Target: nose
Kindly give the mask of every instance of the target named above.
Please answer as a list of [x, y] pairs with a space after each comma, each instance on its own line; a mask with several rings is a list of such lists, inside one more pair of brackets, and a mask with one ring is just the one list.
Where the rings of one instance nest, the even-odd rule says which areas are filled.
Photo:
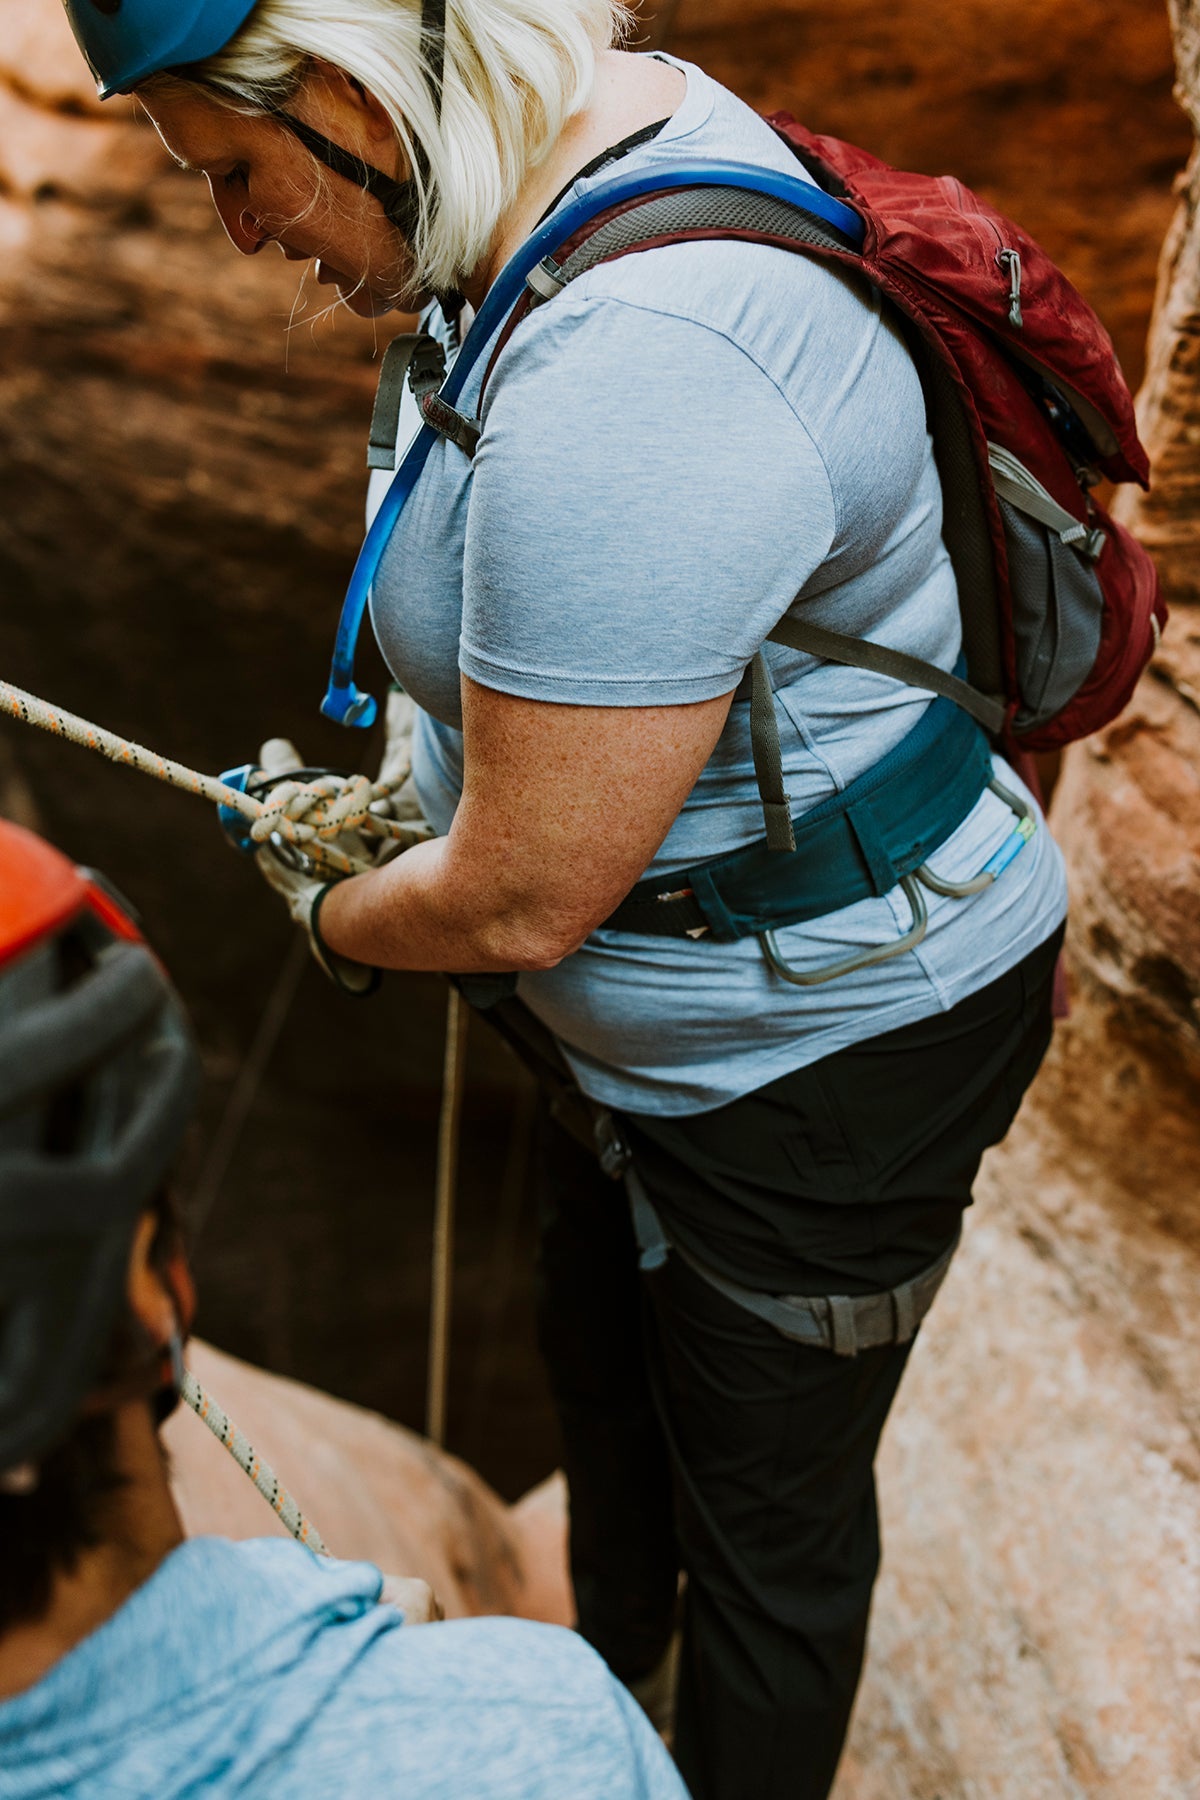
[[252, 211], [246, 207], [242, 195], [234, 196], [221, 191], [210, 179], [209, 186], [213, 204], [228, 238], [238, 252], [246, 256], [255, 256], [271, 239], [271, 235]]

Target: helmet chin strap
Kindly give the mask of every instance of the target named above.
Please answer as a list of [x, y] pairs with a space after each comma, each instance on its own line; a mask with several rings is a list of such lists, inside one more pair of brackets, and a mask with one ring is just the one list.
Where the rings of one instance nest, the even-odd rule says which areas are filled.
[[[378, 199], [390, 223], [409, 241], [413, 236], [418, 218], [419, 196], [416, 180], [412, 175], [400, 183], [379, 171], [282, 108], [270, 107], [270, 112], [312, 155], [333, 173], [349, 181]], [[427, 162], [419, 144], [415, 149], [415, 160], [423, 176], [427, 174]]]
[[[414, 173], [400, 183], [376, 169], [282, 108], [270, 107], [270, 111], [324, 167], [378, 199], [390, 223], [410, 242], [415, 232], [419, 209], [418, 175], [422, 184], [428, 186], [429, 161], [420, 143], [414, 144]], [[423, 0], [421, 49], [439, 120], [441, 115], [445, 68], [446, 0]]]

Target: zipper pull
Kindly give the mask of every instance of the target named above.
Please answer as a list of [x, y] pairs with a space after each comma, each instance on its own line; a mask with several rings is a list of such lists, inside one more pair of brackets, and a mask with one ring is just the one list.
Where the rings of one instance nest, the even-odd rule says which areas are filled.
[[1002, 248], [997, 252], [995, 261], [1002, 270], [1007, 269], [1010, 281], [1010, 291], [1008, 315], [1008, 321], [1014, 329], [1022, 329], [1023, 319], [1021, 304], [1021, 290], [1022, 266], [1020, 253], [1010, 248]]

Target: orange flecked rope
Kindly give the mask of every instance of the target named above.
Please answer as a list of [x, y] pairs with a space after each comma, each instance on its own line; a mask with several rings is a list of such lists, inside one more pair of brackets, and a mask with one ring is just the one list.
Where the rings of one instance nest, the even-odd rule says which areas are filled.
[[181, 1396], [245, 1472], [293, 1536], [316, 1554], [328, 1557], [330, 1553], [315, 1526], [307, 1520], [288, 1490], [282, 1486], [270, 1465], [256, 1453], [245, 1436], [189, 1371], [184, 1370], [180, 1387]]
[[353, 832], [367, 839], [396, 838], [407, 844], [429, 835], [428, 830], [381, 816], [371, 809], [394, 795], [407, 777], [407, 768], [399, 779], [373, 782], [363, 776], [322, 778], [307, 784], [290, 781], [278, 785], [264, 801], [234, 789], [220, 781], [156, 753], [0, 680], [0, 712], [91, 750], [120, 765], [133, 768], [167, 784], [231, 808], [252, 822], [251, 838], [263, 845], [276, 836], [302, 852], [318, 870], [348, 876], [374, 867], [373, 856], [358, 858], [332, 840]]

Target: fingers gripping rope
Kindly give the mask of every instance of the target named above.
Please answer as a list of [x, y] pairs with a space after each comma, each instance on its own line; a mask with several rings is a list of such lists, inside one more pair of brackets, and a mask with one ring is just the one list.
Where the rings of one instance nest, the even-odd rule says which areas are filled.
[[[288, 780], [277, 785], [266, 800], [259, 800], [56, 707], [0, 679], [0, 712], [90, 749], [116, 763], [139, 770], [163, 782], [233, 809], [252, 822], [251, 837], [262, 845], [277, 837], [303, 853], [319, 871], [343, 875], [362, 873], [376, 865], [371, 841], [391, 838], [407, 848], [431, 835], [427, 827], [384, 817], [372, 809], [391, 799], [405, 783], [408, 769], [393, 771], [389, 780], [372, 782], [365, 776], [323, 778], [308, 784]], [[364, 841], [361, 854], [334, 840], [354, 832]]]
[[293, 1536], [316, 1554], [328, 1557], [330, 1553], [315, 1526], [306, 1519], [292, 1496], [281, 1484], [271, 1467], [254, 1450], [245, 1436], [221, 1409], [191, 1373], [184, 1370], [180, 1386], [181, 1396], [250, 1478]]

